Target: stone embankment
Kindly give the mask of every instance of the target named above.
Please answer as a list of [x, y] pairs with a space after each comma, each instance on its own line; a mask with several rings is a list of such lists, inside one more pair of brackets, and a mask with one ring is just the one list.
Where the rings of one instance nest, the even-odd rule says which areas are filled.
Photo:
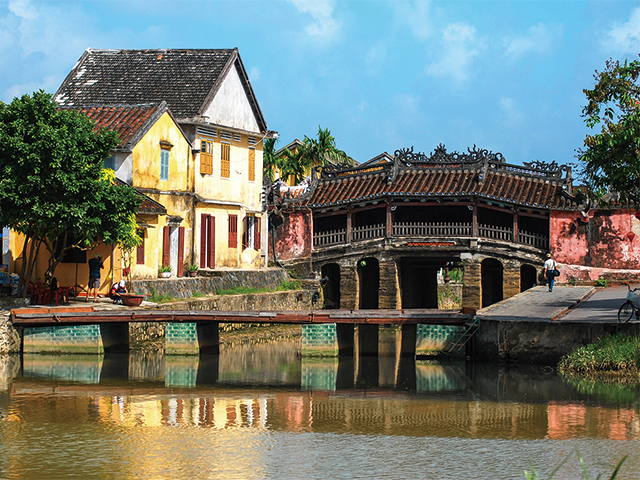
[[10, 309], [26, 306], [26, 301], [22, 299], [17, 299], [9, 298], [0, 302], [0, 357], [1, 357], [7, 354], [20, 354], [21, 340], [19, 332], [13, 325], [10, 320]]
[[[299, 280], [302, 289], [297, 290], [237, 295], [214, 295], [217, 291], [241, 286], [253, 288], [265, 288], [276, 289], [283, 281], [290, 280], [286, 271], [276, 268], [260, 270], [226, 270], [206, 272], [206, 277], [137, 280], [132, 283], [132, 292], [146, 295], [146, 301], [153, 294], [169, 296], [178, 299], [174, 302], [162, 303], [149, 307], [164, 310], [209, 310], [232, 311], [267, 310], [308, 310], [321, 307], [323, 301], [321, 289], [318, 280]], [[21, 334], [12, 324], [9, 318], [11, 309], [27, 305], [23, 299], [9, 299], [0, 305], [0, 356], [7, 354], [19, 354], [21, 349]], [[141, 323], [131, 322], [129, 325], [130, 345], [134, 348], [147, 344], [151, 348], [163, 344], [167, 326], [163, 323]], [[223, 331], [242, 328], [242, 324], [221, 324], [219, 328]]]

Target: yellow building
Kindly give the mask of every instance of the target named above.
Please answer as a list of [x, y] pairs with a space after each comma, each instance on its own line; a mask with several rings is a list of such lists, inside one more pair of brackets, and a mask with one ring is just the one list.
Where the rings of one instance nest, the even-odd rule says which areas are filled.
[[[158, 265], [171, 264], [174, 275], [181, 274], [182, 263], [196, 263], [202, 268], [254, 268], [266, 266], [266, 213], [262, 201], [262, 152], [264, 139], [276, 134], [268, 130], [237, 49], [213, 50], [174, 49], [168, 50], [97, 50], [87, 49], [54, 96], [59, 105], [72, 108], [81, 105], [110, 105], [115, 106], [165, 103], [168, 109], [142, 137], [135, 137], [129, 147], [121, 145], [122, 152], [114, 152], [113, 165], [117, 178], [131, 185], [166, 208], [166, 217], [138, 214], [140, 225], [145, 227], [145, 263], [135, 264], [131, 274], [138, 278], [157, 275], [157, 267], [146, 255], [163, 255]], [[158, 164], [168, 160], [168, 175]]]

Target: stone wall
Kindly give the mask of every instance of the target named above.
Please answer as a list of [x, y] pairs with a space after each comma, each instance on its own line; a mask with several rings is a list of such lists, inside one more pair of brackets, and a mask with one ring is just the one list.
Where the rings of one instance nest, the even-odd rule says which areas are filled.
[[131, 290], [135, 293], [149, 296], [153, 293], [185, 299], [191, 297], [195, 291], [207, 295], [213, 294], [222, 289], [228, 289], [240, 286], [256, 288], [276, 288], [284, 281], [289, 279], [286, 270], [277, 268], [271, 269], [249, 270], [225, 270], [211, 272], [210, 276], [205, 276], [161, 279], [133, 280]]
[[0, 355], [13, 354], [20, 354], [21, 345], [20, 332], [10, 321], [10, 309], [0, 309]]
[[554, 365], [565, 355], [582, 346], [591, 343], [608, 334], [621, 333], [636, 335], [640, 335], [640, 324], [595, 323], [589, 322], [547, 322], [525, 321], [527, 322], [482, 320], [479, 329], [472, 340], [473, 356], [481, 360], [517, 363], [532, 363]]

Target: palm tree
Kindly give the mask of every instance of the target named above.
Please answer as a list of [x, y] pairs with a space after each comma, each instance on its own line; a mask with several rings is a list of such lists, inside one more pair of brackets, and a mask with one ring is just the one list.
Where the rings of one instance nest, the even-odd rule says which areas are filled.
[[341, 167], [346, 167], [354, 165], [352, 161], [345, 152], [336, 147], [335, 139], [328, 128], [323, 129], [319, 126], [318, 128], [317, 139], [311, 139], [305, 135], [301, 148], [305, 162], [312, 166], [324, 166], [328, 163]]
[[275, 178], [275, 174], [276, 170], [280, 170], [280, 163], [279, 159], [276, 155], [275, 144], [277, 139], [273, 138], [269, 138], [264, 141], [263, 148], [263, 166], [264, 176], [273, 182]]
[[295, 152], [291, 152], [287, 147], [279, 158], [279, 166], [282, 180], [289, 179], [293, 179], [293, 185], [300, 183], [308, 174], [312, 165], [307, 157], [305, 157], [303, 148], [298, 148]]

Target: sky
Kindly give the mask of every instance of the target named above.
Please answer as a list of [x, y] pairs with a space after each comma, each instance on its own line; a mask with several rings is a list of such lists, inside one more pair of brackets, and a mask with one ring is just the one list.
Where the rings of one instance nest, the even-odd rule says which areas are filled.
[[42, 89], [53, 94], [86, 49], [238, 48], [269, 129], [279, 132], [278, 149], [298, 138], [315, 137], [319, 126], [330, 129], [339, 148], [361, 163], [382, 153], [410, 147], [428, 154], [441, 143], [450, 151], [463, 151], [474, 146], [503, 154], [508, 163], [519, 164], [536, 160], [566, 164], [574, 161], [588, 131], [580, 114], [586, 102], [583, 89], [594, 87], [593, 73], [604, 69], [607, 58], [636, 60], [640, 51], [640, 1], [539, 1], [279, 0], [195, 1], [134, 0], [0, 1], [0, 101], [9, 103], [13, 98]]

